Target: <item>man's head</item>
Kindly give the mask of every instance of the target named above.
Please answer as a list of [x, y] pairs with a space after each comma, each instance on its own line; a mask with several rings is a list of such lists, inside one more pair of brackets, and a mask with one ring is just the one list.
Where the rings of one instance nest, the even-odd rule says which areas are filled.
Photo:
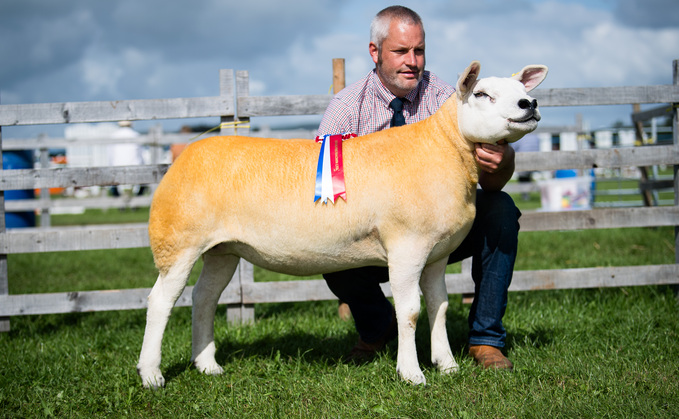
[[371, 28], [371, 38], [369, 46], [369, 52], [376, 65], [377, 73], [383, 84], [397, 97], [402, 97], [406, 95], [416, 87], [423, 75], [425, 64], [425, 33], [421, 19], [417, 13], [403, 6], [391, 6], [379, 12], [372, 21]]

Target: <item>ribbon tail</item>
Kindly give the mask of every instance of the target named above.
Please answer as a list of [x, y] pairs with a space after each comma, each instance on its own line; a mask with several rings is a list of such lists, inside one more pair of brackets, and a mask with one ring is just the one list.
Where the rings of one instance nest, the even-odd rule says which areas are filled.
[[332, 171], [334, 199], [343, 198], [346, 202], [346, 195], [343, 166], [342, 147], [342, 143], [343, 139], [341, 135], [331, 137], [332, 163]]
[[327, 203], [328, 199], [334, 204], [333, 190], [332, 183], [331, 162], [329, 138], [325, 138], [324, 141], [322, 179], [322, 188], [321, 199], [323, 203]]
[[322, 196], [322, 182], [323, 164], [324, 150], [326, 142], [321, 139], [321, 147], [318, 160], [316, 178], [315, 185], [315, 189], [314, 202], [318, 201]]

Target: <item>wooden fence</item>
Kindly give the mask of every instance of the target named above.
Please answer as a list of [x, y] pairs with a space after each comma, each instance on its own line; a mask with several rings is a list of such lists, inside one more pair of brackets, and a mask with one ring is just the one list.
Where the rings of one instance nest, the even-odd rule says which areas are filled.
[[[600, 209], [560, 212], [526, 212], [520, 221], [522, 231], [537, 231], [662, 226], [679, 226], [679, 207], [676, 178], [679, 155], [677, 104], [679, 100], [679, 59], [673, 62], [674, 85], [598, 88], [537, 89], [532, 93], [542, 107], [669, 103], [673, 119], [674, 145], [595, 150], [517, 153], [516, 171], [539, 171], [565, 169], [609, 168], [660, 165], [674, 166], [675, 206]], [[215, 97], [104, 102], [60, 103], [25, 105], [0, 105], [0, 126], [168, 119], [219, 116], [222, 122], [220, 134], [248, 134], [248, 122], [251, 117], [322, 114], [332, 95], [256, 97], [249, 95], [248, 73], [244, 71], [220, 70], [220, 95]], [[4, 214], [0, 214], [0, 331], [9, 331], [9, 317], [22, 315], [145, 308], [149, 289], [134, 289], [17, 295], [9, 294], [6, 255], [20, 253], [145, 247], [149, 245], [146, 224], [5, 229]], [[510, 291], [527, 290], [625, 286], [679, 283], [679, 264], [524, 271], [515, 271]], [[5, 212], [4, 190], [33, 189], [78, 186], [134, 184], [157, 184], [167, 169], [167, 165], [122, 167], [0, 170], [0, 211]], [[254, 282], [252, 264], [242, 261], [230, 284], [220, 298], [220, 303], [227, 305], [229, 321], [248, 321], [254, 319], [254, 304], [263, 303], [322, 300], [335, 298], [321, 279], [274, 282]], [[445, 275], [449, 293], [473, 294], [470, 262], [463, 260], [461, 273]], [[192, 288], [188, 286], [178, 301], [177, 306], [190, 306]], [[391, 292], [385, 283], [385, 292]]]

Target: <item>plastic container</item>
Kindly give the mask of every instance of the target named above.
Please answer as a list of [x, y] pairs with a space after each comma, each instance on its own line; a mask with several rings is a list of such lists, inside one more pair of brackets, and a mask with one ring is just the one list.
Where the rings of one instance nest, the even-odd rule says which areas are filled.
[[[2, 152], [3, 169], [33, 169], [34, 155], [33, 150], [12, 150]], [[35, 211], [26, 211], [22, 212], [5, 212], [5, 222], [6, 228], [11, 228], [34, 227], [36, 223]], [[34, 190], [7, 190], [4, 194], [5, 200], [13, 200], [34, 199], [35, 195]]]
[[591, 194], [592, 176], [581, 176], [579, 177], [567, 177], [551, 179], [538, 182], [541, 193], [541, 206], [543, 211], [585, 210], [591, 209]]

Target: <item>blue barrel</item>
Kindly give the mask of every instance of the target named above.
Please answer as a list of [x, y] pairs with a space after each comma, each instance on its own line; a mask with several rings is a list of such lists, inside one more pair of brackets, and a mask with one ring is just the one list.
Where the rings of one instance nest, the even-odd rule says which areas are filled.
[[[3, 169], [32, 169], [34, 166], [34, 154], [32, 150], [13, 150], [3, 152], [2, 157]], [[34, 227], [36, 223], [35, 211], [5, 213], [5, 223], [7, 228]], [[34, 190], [9, 190], [4, 192], [5, 200], [11, 200], [34, 199], [35, 195]]]
[[577, 171], [575, 170], [567, 170], [563, 169], [561, 170], [556, 170], [555, 173], [555, 178], [566, 178], [577, 177]]

